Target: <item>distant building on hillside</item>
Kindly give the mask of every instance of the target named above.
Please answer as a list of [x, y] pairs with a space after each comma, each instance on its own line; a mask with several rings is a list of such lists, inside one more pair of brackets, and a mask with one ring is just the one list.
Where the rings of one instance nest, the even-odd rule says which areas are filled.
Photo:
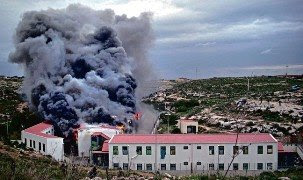
[[34, 150], [39, 152], [44, 155], [48, 155], [52, 156], [55, 160], [62, 161], [64, 158], [64, 149], [63, 138], [55, 136], [54, 135], [54, 130], [53, 126], [49, 123], [47, 122], [43, 122], [31, 127], [26, 129], [21, 132], [21, 138], [23, 143], [25, 143], [26, 147], [34, 149]]
[[[278, 141], [270, 134], [239, 134], [236, 147], [235, 145], [237, 137], [237, 134], [158, 134], [148, 135], [138, 134], [134, 135], [128, 134], [120, 134], [114, 136], [109, 142], [109, 167], [126, 169], [152, 171], [204, 172], [219, 171], [227, 170], [230, 163], [232, 163], [230, 170], [234, 172], [247, 171], [254, 173], [277, 170], [278, 160]], [[235, 155], [234, 161], [232, 162], [232, 157]]]
[[196, 134], [198, 131], [198, 121], [187, 119], [180, 119], [178, 123], [178, 126], [183, 134], [192, 133]]

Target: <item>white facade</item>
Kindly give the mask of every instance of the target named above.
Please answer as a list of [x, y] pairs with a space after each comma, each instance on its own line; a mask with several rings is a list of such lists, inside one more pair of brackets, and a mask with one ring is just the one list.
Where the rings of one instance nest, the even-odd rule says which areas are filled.
[[[189, 142], [179, 143], [170, 142], [164, 143], [163, 141], [156, 143], [122, 143], [124, 142], [115, 143], [115, 136], [109, 143], [109, 165], [111, 169], [118, 166], [125, 169], [129, 168], [134, 170], [167, 171], [191, 171], [193, 172], [219, 170], [227, 170], [228, 166], [231, 162], [233, 155], [233, 148], [235, 143], [224, 142], [204, 143]], [[272, 142], [241, 143], [238, 143], [239, 149], [239, 153], [235, 158], [229, 170], [246, 170], [247, 166], [247, 171], [260, 170], [262, 171], [267, 170], [276, 170], [278, 162], [278, 148], [276, 140], [273, 138]], [[219, 146], [224, 146], [224, 152], [221, 154], [218, 153]], [[129, 153], [124, 155], [122, 151], [126, 146], [129, 150]], [[137, 151], [137, 147], [142, 147], [142, 155], [138, 155]], [[166, 155], [161, 157], [161, 150], [165, 147], [166, 149]], [[258, 146], [263, 147], [263, 154], [258, 154]], [[147, 155], [146, 152], [147, 147], [151, 147], [151, 155]], [[118, 154], [114, 155], [114, 148], [118, 148]], [[212, 146], [214, 149], [214, 154], [210, 153]], [[247, 146], [248, 154], [246, 150], [244, 155], [243, 151]], [[170, 151], [175, 148], [175, 153]], [[178, 135], [181, 136], [188, 136], [186, 135]], [[155, 134], [154, 138], [157, 138]]]
[[48, 155], [52, 156], [55, 160], [62, 161], [64, 157], [64, 155], [63, 138], [54, 136], [53, 134], [54, 132], [53, 126], [49, 124], [45, 123], [40, 123], [30, 128], [26, 129], [21, 132], [21, 139], [23, 143], [25, 143], [27, 148], [31, 148], [38, 152], [39, 152], [44, 155]]
[[83, 125], [83, 127], [80, 127], [78, 130], [78, 148], [79, 156], [82, 157], [88, 157], [90, 156], [91, 146], [91, 138], [92, 134], [97, 133], [102, 133], [108, 137], [108, 139], [112, 138], [115, 135], [120, 133], [120, 130], [114, 127], [110, 126], [91, 125]]
[[179, 119], [179, 123], [178, 125], [181, 131], [181, 133], [185, 134], [188, 133], [197, 133], [198, 131], [198, 121], [190, 120], [181, 119], [180, 121]]

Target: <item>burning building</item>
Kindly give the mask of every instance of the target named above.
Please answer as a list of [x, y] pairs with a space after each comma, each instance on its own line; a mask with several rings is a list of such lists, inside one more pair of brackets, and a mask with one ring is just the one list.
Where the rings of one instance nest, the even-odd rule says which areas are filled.
[[111, 126], [124, 125], [126, 133], [132, 133], [134, 124], [132, 118], [137, 109], [136, 91], [140, 90], [140, 81], [149, 75], [149, 66], [146, 57], [146, 53], [153, 38], [150, 22], [151, 17], [148, 13], [144, 13], [137, 17], [128, 18], [124, 15], [115, 15], [112, 10], [101, 10], [97, 11], [81, 5], [71, 5], [64, 9], [52, 9], [26, 12], [18, 26], [14, 37], [15, 43], [15, 51], [9, 54], [9, 61], [24, 66], [25, 76], [22, 89], [32, 110], [36, 111], [41, 117], [50, 121], [54, 129], [54, 135], [71, 140], [73, 135], [73, 130], [83, 123], [90, 124], [106, 124]]
[[[75, 150], [73, 154], [80, 157], [91, 160], [92, 163], [97, 164], [103, 166], [108, 166], [108, 157], [109, 159], [108, 151], [108, 141], [115, 135], [122, 133], [122, 130], [117, 127], [103, 124], [104, 125], [97, 125], [81, 124], [79, 128], [73, 130], [73, 139], [75, 143]], [[60, 137], [54, 135], [54, 126], [48, 121], [46, 121], [26, 129], [21, 132], [21, 141], [25, 144], [27, 148], [30, 148], [44, 155], [49, 155], [53, 158], [59, 161], [64, 161], [64, 139]]]

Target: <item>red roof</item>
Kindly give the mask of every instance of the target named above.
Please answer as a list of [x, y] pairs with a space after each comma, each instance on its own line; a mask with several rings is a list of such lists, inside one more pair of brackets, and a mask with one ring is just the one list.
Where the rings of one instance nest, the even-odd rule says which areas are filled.
[[105, 154], [109, 153], [109, 145], [108, 144], [109, 140], [105, 140], [107, 141], [103, 141], [105, 142], [103, 143], [101, 151], [100, 150], [92, 151], [92, 153], [99, 154]]
[[101, 136], [106, 139], [109, 140], [110, 138], [108, 136], [101, 132], [95, 132], [91, 135], [94, 136]]
[[109, 152], [109, 148], [108, 144], [109, 140], [105, 140], [107, 141], [104, 141], [102, 148], [102, 152]]
[[[159, 134], [155, 135], [155, 134], [150, 135], [142, 134], [118, 134], [113, 137], [109, 143], [112, 144], [143, 144], [141, 143], [149, 144], [158, 143], [167, 144], [178, 143], [182, 144], [195, 143], [235, 143], [237, 135], [235, 134]], [[243, 133], [238, 136], [238, 143], [276, 143], [277, 141], [272, 135], [265, 133], [260, 133], [256, 134], [252, 133]]]
[[47, 129], [52, 127], [53, 126], [49, 123], [47, 122], [43, 122], [41, 123], [40, 123], [24, 130], [24, 132], [32, 134], [45, 138], [57, 138], [59, 137], [49, 134], [43, 133], [42, 131], [46, 130]]

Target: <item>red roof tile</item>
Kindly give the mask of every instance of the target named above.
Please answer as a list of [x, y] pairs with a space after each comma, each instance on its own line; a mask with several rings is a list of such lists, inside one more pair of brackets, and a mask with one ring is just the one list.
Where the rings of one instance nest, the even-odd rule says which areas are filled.
[[104, 142], [102, 148], [102, 152], [109, 152], [109, 148], [108, 144], [109, 140], [105, 141]]
[[[178, 144], [189, 143], [235, 143], [237, 135], [235, 134], [159, 134], [155, 135], [155, 134], [151, 135], [141, 134], [118, 134], [111, 139], [109, 143], [112, 144], [118, 143], [116, 144], [141, 144], [143, 143], [148, 144], [159, 143], [166, 144], [170, 144], [174, 143], [175, 144], [180, 143]], [[269, 142], [276, 143], [277, 141], [272, 135], [263, 133], [256, 134], [250, 133], [243, 133], [238, 136], [238, 143], [256, 143]]]
[[108, 136], [101, 132], [95, 132], [91, 135], [94, 136], [101, 136], [106, 139], [109, 140], [110, 138]]
[[104, 142], [102, 146], [102, 147], [101, 151], [100, 149], [98, 150], [92, 151], [92, 153], [99, 154], [105, 154], [109, 153], [109, 145], [108, 144], [109, 140], [108, 140], [104, 141]]
[[24, 132], [32, 134], [45, 138], [59, 138], [59, 137], [49, 134], [48, 134], [41, 132], [51, 127], [53, 126], [49, 123], [47, 122], [43, 122], [41, 123], [40, 123], [24, 130]]

